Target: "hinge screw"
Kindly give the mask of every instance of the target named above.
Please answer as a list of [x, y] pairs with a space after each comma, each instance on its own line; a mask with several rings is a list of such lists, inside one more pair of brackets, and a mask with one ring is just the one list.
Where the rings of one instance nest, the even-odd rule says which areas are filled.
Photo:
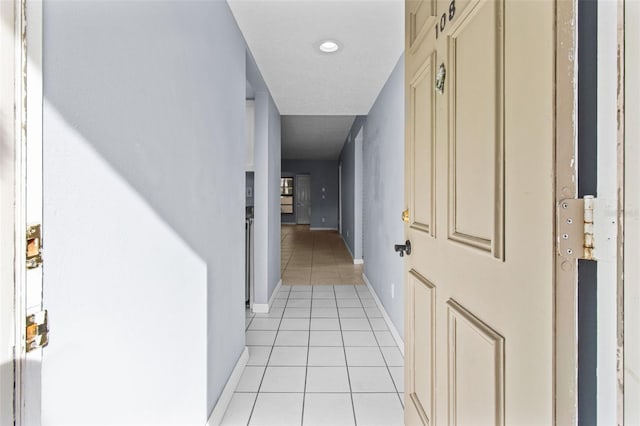
[[566, 234], [563, 234], [562, 238], [566, 240], [569, 238], [569, 235], [565, 233]]
[[572, 224], [573, 222], [574, 221], [570, 218], [568, 218], [567, 221], [568, 224]]
[[567, 253], [568, 255], [572, 255], [573, 251], [572, 249], [567, 249]]
[[565, 202], [562, 203], [562, 208], [565, 209], [569, 208], [568, 207], [568, 204]]

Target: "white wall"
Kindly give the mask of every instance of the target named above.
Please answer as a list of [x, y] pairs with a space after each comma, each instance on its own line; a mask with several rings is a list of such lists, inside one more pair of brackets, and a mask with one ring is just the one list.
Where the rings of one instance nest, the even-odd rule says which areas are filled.
[[44, 233], [46, 266], [44, 270], [45, 304], [50, 313], [51, 341], [43, 356], [43, 425], [144, 424], [204, 425], [244, 346], [244, 232], [245, 44], [226, 3], [194, 1], [171, 2], [51, 1], [44, 4], [44, 156], [45, 190]]

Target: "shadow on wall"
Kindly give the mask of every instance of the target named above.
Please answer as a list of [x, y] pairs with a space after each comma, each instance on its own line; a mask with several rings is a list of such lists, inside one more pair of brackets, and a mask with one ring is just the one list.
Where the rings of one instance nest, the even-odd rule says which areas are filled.
[[[86, 422], [100, 412], [102, 422], [124, 423], [204, 424], [244, 346], [243, 282], [244, 278], [244, 144], [245, 96], [245, 43], [225, 2], [91, 2], [59, 1], [44, 4], [44, 234], [47, 263], [45, 294], [52, 324], [58, 326], [45, 355], [43, 375], [43, 413], [50, 413], [52, 423]], [[72, 343], [76, 335], [89, 335], [101, 329], [101, 339], [86, 341], [83, 351], [95, 355], [83, 361]], [[171, 375], [165, 375], [167, 367], [178, 366]]]
[[[244, 140], [244, 77], [233, 78], [230, 71], [225, 73], [213, 52], [228, 51], [230, 40], [208, 40], [206, 50], [194, 41], [212, 36], [209, 26], [217, 6], [195, 1], [186, 4], [177, 2], [158, 3], [136, 2], [130, 3], [94, 2], [83, 4], [64, 2], [47, 7], [45, 34], [45, 70], [44, 84], [46, 101], [96, 150], [203, 259], [211, 259], [218, 254], [211, 242], [213, 237], [222, 244], [229, 243], [217, 232], [235, 223], [242, 230], [244, 176], [242, 147], [232, 141]], [[226, 55], [225, 68], [240, 68], [244, 73], [244, 47], [238, 39], [235, 55]], [[218, 227], [213, 220], [226, 217], [232, 221]], [[184, 35], [185, 22], [191, 33]], [[117, 211], [127, 206], [113, 206]], [[57, 135], [47, 137], [55, 140]]]
[[[0, 407], [3, 411], [0, 411], [0, 420], [2, 420], [4, 425], [13, 424], [15, 413], [13, 413], [14, 407], [10, 406], [14, 403], [12, 396], [6, 397], [8, 395], [1, 395], [3, 396]], [[38, 419], [28, 416], [31, 415], [36, 414], [27, 407], [25, 412], [20, 413], [21, 415], [22, 424], [40, 424], [39, 417]], [[13, 377], [14, 366], [13, 363], [2, 363], [0, 366], [0, 377]], [[41, 366], [41, 362], [30, 360], [25, 362], [22, 366], [23, 371], [39, 371]], [[5, 416], [11, 413], [14, 415], [8, 420]], [[40, 401], [31, 401], [36, 404]]]

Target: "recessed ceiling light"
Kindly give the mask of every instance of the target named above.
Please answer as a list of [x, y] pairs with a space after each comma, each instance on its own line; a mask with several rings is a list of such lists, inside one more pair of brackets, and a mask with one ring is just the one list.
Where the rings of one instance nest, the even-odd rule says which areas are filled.
[[339, 50], [340, 49], [340, 45], [335, 41], [331, 40], [328, 40], [321, 42], [319, 46], [320, 51], [324, 52], [325, 53], [333, 53]]

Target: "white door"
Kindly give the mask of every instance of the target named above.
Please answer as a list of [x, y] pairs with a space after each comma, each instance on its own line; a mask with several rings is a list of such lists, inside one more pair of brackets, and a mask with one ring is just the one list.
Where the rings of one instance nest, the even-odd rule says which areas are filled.
[[640, 256], [640, 187], [640, 124], [637, 119], [640, 115], [640, 58], [638, 54], [640, 47], [640, 1], [625, 1], [625, 41], [624, 82], [625, 92], [624, 96], [625, 184], [624, 198], [625, 202], [624, 233], [624, 320], [624, 425], [640, 425], [640, 267], [638, 263]]
[[310, 224], [311, 210], [311, 190], [310, 175], [297, 175], [295, 178], [295, 206], [296, 224]]
[[555, 6], [553, 1], [464, 0], [406, 1], [406, 205], [409, 215], [404, 232], [411, 245], [411, 254], [405, 257], [405, 358], [405, 423], [409, 425], [550, 425], [564, 417], [555, 417], [555, 255], [555, 71]]

